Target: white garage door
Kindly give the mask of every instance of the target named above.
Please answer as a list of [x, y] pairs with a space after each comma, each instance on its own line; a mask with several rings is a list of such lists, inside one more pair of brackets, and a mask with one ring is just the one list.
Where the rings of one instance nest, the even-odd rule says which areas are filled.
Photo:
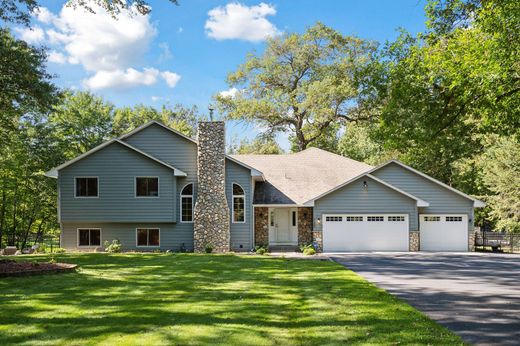
[[344, 252], [367, 251], [408, 251], [409, 233], [409, 226], [408, 215], [404, 214], [328, 214], [323, 216], [323, 248], [325, 252]]
[[462, 215], [428, 214], [420, 214], [420, 250], [425, 251], [468, 251], [468, 215]]

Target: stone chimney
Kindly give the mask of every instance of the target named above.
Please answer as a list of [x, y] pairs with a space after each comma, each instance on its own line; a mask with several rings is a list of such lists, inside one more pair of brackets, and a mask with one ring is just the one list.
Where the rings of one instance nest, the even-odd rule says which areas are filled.
[[194, 211], [194, 252], [204, 252], [207, 245], [212, 247], [215, 252], [226, 252], [230, 251], [230, 213], [225, 192], [225, 125], [223, 121], [210, 121], [208, 122], [200, 122], [198, 132], [198, 154], [197, 158], [198, 174], [198, 179], [197, 198]]

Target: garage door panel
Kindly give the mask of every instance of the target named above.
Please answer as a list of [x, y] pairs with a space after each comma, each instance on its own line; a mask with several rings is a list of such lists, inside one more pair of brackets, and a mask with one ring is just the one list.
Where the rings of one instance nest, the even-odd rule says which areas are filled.
[[463, 214], [459, 215], [447, 214], [420, 214], [420, 250], [425, 251], [468, 251], [468, 215]]
[[409, 228], [408, 215], [402, 214], [332, 214], [323, 216], [323, 247], [325, 252], [344, 252], [367, 251], [408, 251], [409, 233]]

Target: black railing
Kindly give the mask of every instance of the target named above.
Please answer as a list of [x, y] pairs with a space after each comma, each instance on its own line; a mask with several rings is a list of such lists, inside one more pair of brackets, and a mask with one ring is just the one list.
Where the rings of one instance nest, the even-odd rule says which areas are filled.
[[520, 234], [516, 233], [494, 232], [482, 231], [477, 231], [475, 235], [475, 246], [476, 250], [485, 251], [505, 252], [518, 253], [520, 252]]

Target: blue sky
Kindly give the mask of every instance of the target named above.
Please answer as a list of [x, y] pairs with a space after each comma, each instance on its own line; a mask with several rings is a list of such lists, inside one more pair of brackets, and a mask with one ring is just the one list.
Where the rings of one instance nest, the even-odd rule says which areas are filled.
[[[52, 55], [48, 67], [51, 73], [58, 75], [56, 81], [60, 86], [83, 90], [88, 89], [119, 106], [132, 106], [140, 103], [160, 107], [162, 103], [196, 105], [205, 113], [212, 96], [219, 92], [229, 89], [225, 82], [227, 73], [234, 70], [250, 51], [262, 52], [265, 37], [286, 32], [302, 32], [318, 20], [347, 35], [353, 35], [381, 42], [394, 39], [397, 35], [397, 28], [401, 27], [413, 33], [424, 30], [424, 0], [353, 0], [321, 1], [311, 0], [263, 2], [259, 1], [189, 0], [179, 0], [180, 6], [171, 5], [165, 0], [151, 0], [152, 14], [145, 18], [125, 15], [115, 23], [106, 15], [91, 16], [70, 8], [63, 9], [63, 1], [45, 0], [40, 3], [44, 7], [34, 21], [34, 31], [28, 32], [22, 28], [17, 29], [18, 35], [36, 44], [48, 46]], [[228, 137], [252, 137], [255, 133], [255, 128], [234, 122], [227, 125]], [[278, 139], [286, 150], [289, 144], [282, 134]]]

